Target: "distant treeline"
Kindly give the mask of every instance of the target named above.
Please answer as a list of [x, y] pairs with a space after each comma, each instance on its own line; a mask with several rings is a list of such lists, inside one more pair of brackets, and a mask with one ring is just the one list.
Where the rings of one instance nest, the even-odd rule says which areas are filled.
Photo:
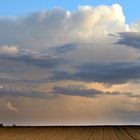
[[1, 123], [0, 124], [0, 128], [5, 127], [42, 127], [40, 128], [45, 127], [117, 127], [115, 128], [120, 127], [140, 127], [140, 125], [80, 125], [82, 126], [78, 125], [53, 125], [39, 126], [23, 125], [15, 125], [17, 124], [9, 125], [5, 125]]
[[[4, 126], [1, 122], [0, 127], [8, 127], [10, 126]], [[16, 127], [16, 125], [14, 123], [11, 127]]]

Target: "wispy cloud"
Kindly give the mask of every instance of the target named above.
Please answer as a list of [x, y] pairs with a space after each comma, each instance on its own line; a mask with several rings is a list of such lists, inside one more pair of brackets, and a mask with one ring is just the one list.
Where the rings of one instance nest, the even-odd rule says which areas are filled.
[[15, 107], [9, 102], [8, 101], [6, 105], [8, 109], [12, 111], [17, 111], [15, 112], [19, 111], [18, 108]]

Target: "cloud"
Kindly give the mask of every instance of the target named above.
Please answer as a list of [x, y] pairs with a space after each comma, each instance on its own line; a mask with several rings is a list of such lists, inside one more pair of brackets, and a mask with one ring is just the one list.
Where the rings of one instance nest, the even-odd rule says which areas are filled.
[[35, 51], [28, 49], [22, 49], [19, 47], [12, 45], [10, 46], [6, 45], [5, 45], [0, 47], [0, 56], [1, 60], [7, 60], [16, 62], [16, 61], [18, 62], [30, 64], [30, 65], [34, 65], [42, 67], [52, 67], [56, 65], [57, 65], [58, 61], [57, 57], [49, 55], [46, 53], [41, 52], [37, 51]]
[[70, 52], [76, 49], [78, 45], [79, 44], [73, 43], [68, 43], [66, 44], [61, 45], [63, 46], [58, 46], [54, 48], [53, 47], [53, 51], [55, 51], [57, 55], [60, 54]]
[[12, 111], [17, 111], [15, 112], [19, 111], [18, 108], [15, 107], [9, 102], [8, 101], [6, 105], [8, 109]]
[[115, 43], [119, 45], [124, 45], [138, 49], [140, 49], [140, 32], [123, 32], [119, 33], [120, 39]]
[[111, 6], [99, 6], [95, 7], [87, 6], [80, 6], [77, 10], [73, 11], [68, 11], [61, 9], [54, 9], [49, 11], [41, 12], [36, 12], [30, 13], [30, 14], [23, 17], [9, 18], [0, 18], [0, 31], [1, 29], [0, 38], [0, 44], [2, 45], [9, 44], [7, 45], [14, 44], [24, 47], [25, 48], [31, 48], [38, 49], [38, 47], [41, 49], [59, 45], [61, 45], [72, 42], [95, 42], [98, 40], [100, 40], [108, 35], [108, 33], [121, 32], [128, 30], [128, 26], [125, 22], [125, 17], [123, 13], [121, 5], [115, 4]]
[[14, 54], [18, 53], [18, 49], [17, 46], [13, 45], [7, 46], [9, 45], [2, 45], [4, 46], [0, 46], [0, 54]]
[[[60, 123], [61, 124], [73, 122], [95, 124], [119, 122], [124, 122], [125, 118], [135, 119], [136, 117], [138, 123], [140, 117], [139, 110], [139, 99], [140, 63], [139, 64], [140, 52], [135, 48], [139, 49], [139, 25], [138, 21], [135, 25], [126, 25], [125, 18], [121, 5], [115, 4], [111, 6], [107, 6], [103, 5], [94, 7], [90, 6], [80, 6], [77, 10], [69, 11], [62, 9], [56, 9], [40, 12], [33, 12], [25, 16], [5, 18], [6, 17], [0, 17], [0, 97], [0, 120], [7, 123], [10, 122], [37, 124], [43, 123], [53, 124]], [[133, 112], [137, 112], [137, 116], [133, 116]], [[100, 88], [99, 84], [103, 85], [103, 88]], [[81, 84], [86, 86], [78, 86]], [[124, 88], [122, 84], [126, 84]]]
[[95, 64], [90, 63], [88, 64], [84, 64], [80, 66], [79, 67], [79, 71], [73, 75], [78, 79], [83, 78], [83, 80], [99, 82], [110, 83], [110, 84], [125, 83], [131, 80], [136, 80], [140, 78], [140, 75], [139, 70], [140, 66], [139, 62], [135, 61], [137, 62], [123, 62], [113, 63]]
[[104, 92], [93, 89], [91, 90], [81, 88], [79, 87], [80, 88], [66, 87], [60, 87], [56, 86], [53, 88], [53, 92], [51, 93], [58, 95], [62, 94], [63, 95], [78, 96], [93, 97], [97, 95], [104, 94], [102, 93]]
[[130, 29], [134, 32], [140, 32], [140, 20], [136, 20], [138, 21], [135, 21], [130, 25]]
[[99, 82], [113, 84], [118, 84], [125, 83], [129, 81], [138, 80], [140, 79], [140, 72], [139, 74], [140, 65], [138, 61], [134, 62], [130, 62], [106, 63], [88, 63], [82, 64], [78, 66], [78, 65], [76, 66], [77, 70], [75, 73], [71, 73], [64, 71], [59, 72], [54, 72], [54, 76], [51, 78], [54, 80], [75, 80], [80, 81], [95, 82]]
[[50, 96], [45, 93], [39, 91], [25, 90], [14, 87], [15, 88], [11, 87], [4, 87], [3, 85], [3, 88], [0, 88], [0, 96], [3, 97], [7, 96], [14, 97], [23, 97], [38, 98], [50, 98], [48, 97], [52, 98]]
[[[53, 89], [52, 93], [58, 95], [62, 95], [77, 96], [92, 97], [97, 97], [98, 95], [102, 96], [103, 95], [119, 95], [123, 94], [125, 95], [132, 96], [132, 93], [124, 93], [113, 91], [115, 92], [106, 92], [94, 89], [88, 89], [78, 86], [80, 87], [75, 86], [77, 87], [73, 86], [69, 86], [65, 87], [55, 86]], [[139, 97], [138, 95], [137, 97]]]
[[[110, 37], [110, 39], [105, 41], [103, 41], [96, 43], [78, 43], [72, 44], [64, 44], [64, 45], [53, 48], [54, 51], [56, 55], [60, 57], [61, 59], [69, 61], [69, 62], [74, 64], [89, 63], [102, 63], [107, 62], [105, 63], [113, 62], [128, 61], [126, 62], [133, 61], [134, 61], [140, 57], [140, 54], [136, 52], [136, 50], [132, 48], [127, 47], [123, 47], [119, 45], [115, 44], [114, 46], [114, 42], [116, 41], [116, 38], [114, 38]], [[64, 48], [66, 52], [62, 53], [62, 49], [64, 52]]]
[[0, 85], [0, 89], [3, 89], [5, 87], [2, 85]]

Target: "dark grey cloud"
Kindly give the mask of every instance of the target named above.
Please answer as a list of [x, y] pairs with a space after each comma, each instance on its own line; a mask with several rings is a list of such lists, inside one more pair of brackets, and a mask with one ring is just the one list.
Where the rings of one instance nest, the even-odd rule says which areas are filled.
[[79, 67], [79, 71], [73, 76], [76, 76], [79, 80], [80, 78], [86, 81], [90, 81], [101, 82], [115, 84], [120, 83], [124, 83], [130, 81], [128, 80], [133, 80], [140, 79], [140, 73], [139, 71], [140, 67], [140, 63], [130, 62], [124, 63], [126, 62], [119, 62], [121, 63], [116, 63], [98, 64], [85, 64]]
[[75, 88], [63, 87], [59, 87], [57, 86], [53, 88], [53, 94], [57, 95], [61, 94], [65, 95], [78, 96], [93, 97], [97, 95], [103, 94], [103, 92], [101, 91], [99, 91], [95, 89], [90, 90], [86, 89]]
[[19, 49], [17, 53], [13, 54], [0, 54], [0, 59], [2, 60], [6, 60], [11, 61], [24, 63], [37, 66], [41, 67], [45, 67], [50, 68], [57, 66], [60, 61], [59, 62], [59, 58], [49, 55], [46, 53], [39, 52], [28, 50], [23, 49]]
[[140, 78], [140, 63], [138, 62], [119, 62], [117, 63], [90, 63], [82, 64], [76, 67], [78, 69], [77, 72], [73, 73], [69, 73], [65, 71], [56, 71], [55, 70], [54, 75], [52, 78], [52, 80], [74, 80], [92, 82], [99, 82], [113, 84], [118, 84], [125, 83], [132, 80], [139, 80]]
[[138, 49], [140, 49], [140, 32], [121, 32], [120, 34], [119, 32], [120, 39], [115, 43], [121, 45], [125, 45]]
[[43, 60], [39, 59], [35, 59], [29, 56], [23, 55], [25, 56], [17, 56], [13, 58], [10, 58], [10, 60], [23, 62], [27, 64], [33, 65], [41, 67], [52, 68], [58, 65], [59, 61], [58, 63], [58, 59], [52, 59], [54, 58], [50, 59], [45, 59], [47, 60], [43, 59], [45, 60], [41, 59]]
[[[130, 97], [136, 97], [131, 93], [126, 93], [128, 92], [124, 93], [115, 91], [113, 92], [106, 92], [94, 89], [88, 89], [81, 87], [81, 89], [79, 85], [79, 87], [71, 87], [73, 86], [69, 87], [70, 86], [64, 87], [56, 86], [53, 88], [53, 92], [52, 93], [56, 95], [60, 95], [60, 94], [64, 95], [77, 96], [92, 97], [96, 97], [98, 95], [123, 95], [121, 94], [126, 95]], [[136, 96], [139, 97], [140, 97], [140, 96]]]

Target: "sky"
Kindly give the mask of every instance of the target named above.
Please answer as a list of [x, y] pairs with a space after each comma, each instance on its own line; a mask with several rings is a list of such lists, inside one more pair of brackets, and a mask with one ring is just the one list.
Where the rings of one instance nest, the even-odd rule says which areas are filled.
[[123, 8], [125, 15], [127, 18], [127, 22], [129, 23], [135, 20], [139, 19], [139, 7], [140, 3], [139, 1], [135, 1], [121, 0], [74, 0], [66, 0], [68, 1], [60, 0], [23, 0], [1, 0], [0, 3], [0, 16], [15, 16], [24, 15], [30, 12], [43, 10], [50, 9], [54, 8], [59, 7], [69, 10], [73, 10], [77, 8], [77, 6], [82, 5], [89, 5], [93, 6], [102, 5], [111, 5], [115, 3], [116, 3], [120, 4]]
[[6, 125], [10, 125], [14, 124], [19, 125], [86, 125], [132, 124], [140, 124], [140, 39], [140, 18], [138, 14], [138, 4], [124, 1], [93, 1], [71, 1], [67, 2], [61, 1], [53, 1], [49, 2], [43, 1], [27, 1], [14, 0], [1, 2], [0, 19], [0, 115], [0, 122]]

